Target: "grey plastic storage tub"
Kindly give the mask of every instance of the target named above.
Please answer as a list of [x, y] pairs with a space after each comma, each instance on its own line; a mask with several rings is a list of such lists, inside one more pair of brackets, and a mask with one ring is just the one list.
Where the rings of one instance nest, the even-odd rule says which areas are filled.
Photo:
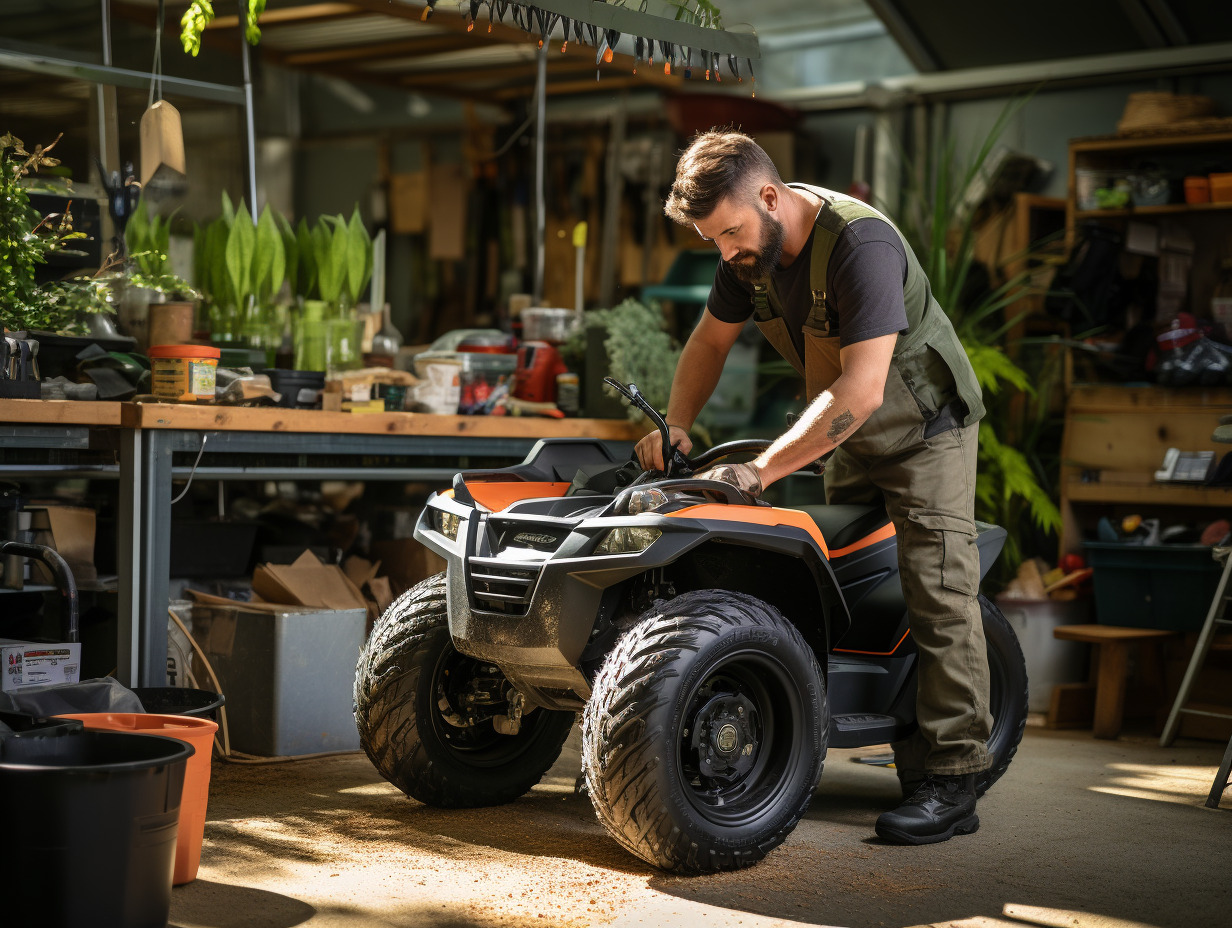
[[366, 610], [333, 610], [288, 606], [275, 607], [277, 611], [259, 611], [243, 607], [193, 603], [193, 633], [212, 664], [225, 697], [230, 746], [238, 752], [264, 756], [290, 756], [324, 752], [360, 750], [352, 708], [355, 666], [366, 634]]
[[116, 926], [120, 928], [165, 928], [169, 914], [180, 804], [187, 761], [194, 751], [188, 743], [165, 737], [89, 730], [70, 733], [60, 726], [45, 736], [0, 737], [0, 815], [16, 853], [8, 856], [2, 879], [7, 887], [21, 893], [24, 902], [10, 901], [36, 914], [39, 926]]

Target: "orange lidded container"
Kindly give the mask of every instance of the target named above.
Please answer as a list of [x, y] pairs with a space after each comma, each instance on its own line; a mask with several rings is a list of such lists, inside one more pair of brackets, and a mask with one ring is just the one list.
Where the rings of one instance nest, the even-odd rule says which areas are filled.
[[151, 381], [153, 393], [158, 397], [180, 401], [214, 402], [216, 370], [221, 356], [220, 349], [208, 346], [190, 345], [163, 345], [151, 347], [147, 352], [151, 362]]
[[1190, 204], [1208, 203], [1211, 199], [1209, 178], [1205, 176], [1187, 176], [1184, 180], [1185, 201]]
[[1232, 202], [1232, 172], [1210, 174], [1208, 178], [1210, 187], [1210, 202]]

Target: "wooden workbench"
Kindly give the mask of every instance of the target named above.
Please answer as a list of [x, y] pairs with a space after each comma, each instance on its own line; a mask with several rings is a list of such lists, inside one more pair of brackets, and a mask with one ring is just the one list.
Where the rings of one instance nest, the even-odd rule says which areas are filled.
[[[96, 467], [97, 474], [119, 479], [117, 562], [119, 577], [118, 677], [134, 685], [165, 685], [170, 532], [174, 480], [311, 480], [420, 481], [446, 486], [458, 470], [504, 466], [520, 462], [540, 438], [591, 438], [606, 442], [615, 457], [625, 456], [649, 428], [623, 420], [458, 416], [406, 413], [361, 414], [275, 408], [25, 400], [0, 400], [0, 443], [8, 447], [55, 449], [61, 460], [77, 451], [118, 448], [118, 466]], [[48, 467], [17, 465], [9, 472], [36, 475]]]
[[649, 427], [624, 420], [514, 416], [469, 416], [403, 412], [361, 414], [266, 407], [243, 407], [187, 404], [125, 404], [108, 404], [122, 407], [122, 424], [127, 428], [255, 431], [279, 433], [337, 433], [374, 435], [465, 436], [507, 438], [583, 437], [620, 441], [635, 441], [647, 433]]

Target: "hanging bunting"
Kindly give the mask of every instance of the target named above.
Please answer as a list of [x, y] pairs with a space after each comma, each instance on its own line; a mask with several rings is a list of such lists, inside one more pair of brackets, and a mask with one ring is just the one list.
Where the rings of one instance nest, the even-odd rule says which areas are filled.
[[[633, 36], [633, 74], [643, 64], [654, 67], [657, 50], [663, 61], [663, 74], [671, 77], [683, 63], [684, 78], [692, 79], [695, 54], [700, 77], [722, 83], [723, 58], [730, 76], [742, 83], [747, 70], [755, 97], [756, 77], [753, 68], [753, 58], [758, 56], [756, 35], [729, 33], [722, 29], [717, 9], [711, 3], [699, 4], [698, 15], [679, 16], [675, 22], [647, 12], [648, 0], [636, 5], [606, 0], [538, 0], [531, 4], [515, 0], [466, 0], [465, 13], [468, 33], [473, 31], [483, 9], [487, 7], [488, 33], [492, 31], [494, 21], [503, 23], [511, 10], [513, 23], [536, 39], [542, 49], [560, 24], [562, 40], [560, 51], [564, 55], [571, 39], [596, 48], [596, 79], [600, 76], [600, 65], [614, 61], [616, 45], [625, 32]], [[684, 44], [685, 36], [714, 38], [715, 44], [706, 41], [708, 48]], [[644, 26], [650, 18], [660, 23], [651, 31], [667, 37], [657, 39], [632, 26]], [[434, 12], [438, 0], [426, 0], [421, 19], [426, 21]], [[580, 12], [597, 22], [587, 22], [579, 18]]]

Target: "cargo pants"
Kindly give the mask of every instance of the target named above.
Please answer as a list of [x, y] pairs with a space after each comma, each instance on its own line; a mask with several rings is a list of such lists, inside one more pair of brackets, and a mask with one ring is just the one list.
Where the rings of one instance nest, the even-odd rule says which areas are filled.
[[974, 517], [978, 422], [964, 428], [951, 421], [927, 420], [919, 402], [895, 366], [891, 366], [876, 430], [867, 435], [860, 430], [838, 447], [828, 462], [825, 478], [827, 503], [871, 503], [882, 497], [897, 535], [900, 574], [912, 637], [918, 650], [917, 733], [893, 745], [899, 776], [907, 781], [926, 773], [949, 775], [972, 773], [986, 769], [993, 762], [986, 746], [991, 730], [988, 662], [980, 608], [977, 598], [980, 576]]

